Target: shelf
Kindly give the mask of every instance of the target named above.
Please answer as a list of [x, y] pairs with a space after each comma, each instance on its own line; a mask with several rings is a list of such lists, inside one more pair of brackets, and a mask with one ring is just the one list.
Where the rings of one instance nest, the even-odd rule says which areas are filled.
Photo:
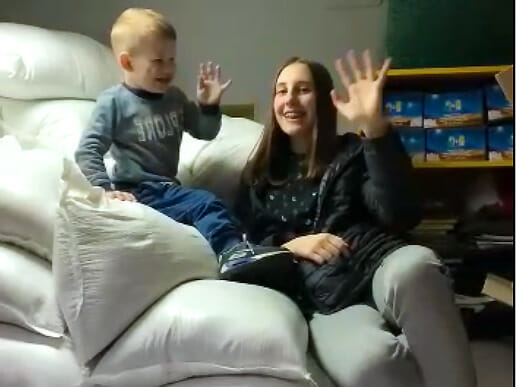
[[439, 77], [440, 78], [460, 78], [465, 76], [470, 77], [476, 76], [483, 77], [492, 75], [510, 68], [510, 65], [501, 65], [497, 66], [479, 66], [457, 67], [427, 68], [401, 69], [392, 69], [388, 71], [387, 75], [389, 79], [404, 78], [408, 78], [415, 79]]
[[420, 169], [427, 168], [482, 168], [505, 167], [513, 167], [513, 160], [507, 160], [493, 161], [484, 160], [480, 161], [442, 161], [420, 162], [414, 162], [413, 164], [414, 168]]

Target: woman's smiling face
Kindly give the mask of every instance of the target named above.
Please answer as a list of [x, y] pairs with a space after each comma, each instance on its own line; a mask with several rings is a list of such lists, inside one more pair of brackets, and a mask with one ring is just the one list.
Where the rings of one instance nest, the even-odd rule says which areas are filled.
[[291, 137], [302, 137], [309, 138], [316, 123], [316, 95], [312, 75], [308, 66], [303, 63], [292, 63], [284, 68], [278, 76], [275, 87], [274, 102], [274, 114], [277, 122], [282, 131]]

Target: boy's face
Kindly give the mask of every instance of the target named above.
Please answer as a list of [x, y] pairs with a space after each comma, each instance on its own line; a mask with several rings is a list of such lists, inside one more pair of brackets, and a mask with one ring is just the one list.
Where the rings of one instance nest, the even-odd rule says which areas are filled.
[[131, 63], [131, 69], [128, 75], [132, 86], [151, 92], [158, 93], [164, 93], [169, 87], [175, 75], [176, 67], [175, 59], [176, 53], [176, 41], [160, 37], [149, 37], [142, 40], [140, 45], [130, 57]]

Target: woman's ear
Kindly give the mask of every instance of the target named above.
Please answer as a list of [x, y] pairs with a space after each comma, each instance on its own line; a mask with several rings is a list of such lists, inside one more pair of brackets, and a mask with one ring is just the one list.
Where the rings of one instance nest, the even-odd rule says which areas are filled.
[[133, 69], [131, 58], [128, 52], [121, 52], [118, 56], [118, 61], [121, 68], [126, 71], [132, 71]]

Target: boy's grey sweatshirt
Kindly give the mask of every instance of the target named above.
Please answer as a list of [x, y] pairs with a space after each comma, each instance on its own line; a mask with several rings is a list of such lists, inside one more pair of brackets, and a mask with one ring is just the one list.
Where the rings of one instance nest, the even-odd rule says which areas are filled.
[[[163, 96], [151, 93], [145, 96], [121, 84], [104, 91], [99, 97], [88, 126], [82, 136], [75, 154], [75, 159], [83, 173], [93, 185], [111, 189], [113, 185], [135, 185], [143, 181], [176, 181], [180, 147], [183, 131], [190, 133], [195, 138], [209, 140], [215, 138], [220, 128], [221, 114], [218, 106], [198, 106], [187, 99], [184, 93], [176, 87], [171, 87]], [[108, 176], [104, 162], [104, 155], [110, 150], [116, 163], [113, 172], [112, 181]]]

